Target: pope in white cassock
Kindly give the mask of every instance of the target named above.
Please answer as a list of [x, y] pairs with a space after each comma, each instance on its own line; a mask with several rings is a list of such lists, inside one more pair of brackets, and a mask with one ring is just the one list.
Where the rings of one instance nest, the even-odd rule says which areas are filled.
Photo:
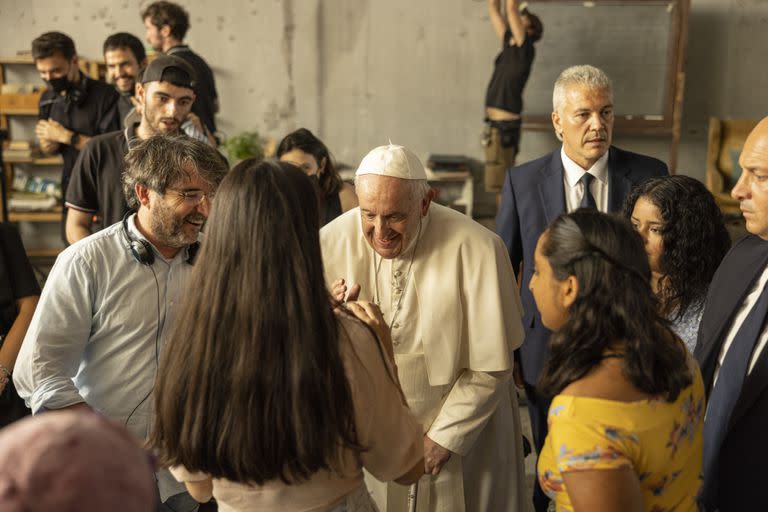
[[[448, 208], [431, 203], [432, 194], [423, 165], [411, 151], [401, 146], [390, 145], [375, 148], [363, 159], [357, 171], [355, 182], [359, 205], [321, 229], [321, 242], [327, 282], [337, 299], [361, 299], [377, 303], [390, 327], [400, 382], [409, 405], [424, 427], [425, 476], [419, 481], [418, 510], [434, 512], [528, 511], [524, 478], [522, 440], [516, 393], [511, 384], [513, 352], [522, 342], [521, 308], [516, 283], [506, 249], [498, 236], [467, 217]], [[394, 484], [383, 484], [366, 475], [366, 483], [382, 511], [405, 511], [407, 488]]]

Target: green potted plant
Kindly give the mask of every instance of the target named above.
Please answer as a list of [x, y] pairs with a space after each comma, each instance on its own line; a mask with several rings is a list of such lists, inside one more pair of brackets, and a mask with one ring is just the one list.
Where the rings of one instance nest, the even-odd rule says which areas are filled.
[[233, 136], [227, 139], [224, 143], [231, 166], [247, 158], [256, 158], [260, 159], [264, 158], [263, 140], [257, 131], [246, 131]]

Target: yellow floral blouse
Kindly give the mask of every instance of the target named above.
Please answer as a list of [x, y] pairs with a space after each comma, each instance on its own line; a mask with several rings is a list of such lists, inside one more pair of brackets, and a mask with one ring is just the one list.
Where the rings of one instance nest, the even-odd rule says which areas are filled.
[[682, 391], [674, 403], [657, 400], [625, 402], [593, 398], [558, 395], [553, 400], [548, 414], [549, 433], [538, 461], [538, 471], [540, 484], [545, 493], [555, 501], [557, 512], [573, 510], [561, 472], [632, 467], [639, 478], [644, 498], [644, 510], [650, 512], [685, 512], [698, 510], [696, 500], [701, 484], [703, 437], [703, 419], [705, 411], [705, 395], [700, 371], [695, 367], [693, 384]]

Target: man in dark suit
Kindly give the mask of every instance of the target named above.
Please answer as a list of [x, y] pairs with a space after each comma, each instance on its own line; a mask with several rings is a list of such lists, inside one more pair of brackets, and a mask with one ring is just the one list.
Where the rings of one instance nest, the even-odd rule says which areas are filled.
[[[649, 178], [667, 174], [667, 165], [656, 159], [625, 151], [610, 145], [614, 118], [612, 84], [604, 72], [592, 66], [582, 65], [569, 68], [562, 72], [554, 85], [552, 121], [556, 135], [563, 142], [562, 147], [547, 155], [507, 171], [503, 188], [500, 208], [496, 220], [497, 231], [506, 244], [515, 272], [519, 273], [522, 266], [521, 295], [524, 311], [525, 340], [515, 358], [522, 373], [536, 450], [540, 451], [547, 434], [547, 416], [550, 400], [538, 394], [535, 388], [545, 361], [547, 343], [551, 333], [543, 326], [532, 295], [528, 288], [533, 271], [533, 255], [538, 238], [552, 220], [562, 213], [572, 211], [580, 207], [592, 207], [604, 212], [618, 211], [624, 199], [633, 187]], [[536, 483], [534, 491], [534, 504], [537, 511], [546, 511], [548, 500]]]
[[743, 173], [730, 194], [738, 200], [750, 235], [737, 242], [722, 262], [713, 279], [701, 322], [695, 356], [700, 365], [708, 397], [704, 431], [704, 482], [700, 499], [703, 510], [726, 512], [752, 509], [765, 502], [766, 461], [768, 457], [766, 430], [768, 423], [768, 354], [765, 350], [768, 332], [764, 327], [768, 302], [768, 192], [768, 117], [762, 120], [747, 137], [739, 161]]

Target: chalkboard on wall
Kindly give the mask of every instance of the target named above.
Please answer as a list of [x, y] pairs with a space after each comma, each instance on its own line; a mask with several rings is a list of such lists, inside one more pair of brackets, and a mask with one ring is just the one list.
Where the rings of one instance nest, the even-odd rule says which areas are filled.
[[524, 95], [524, 128], [531, 130], [551, 130], [552, 90], [554, 82], [561, 71], [575, 64], [591, 64], [604, 70], [613, 81], [615, 110], [615, 134], [671, 135], [669, 167], [673, 172], [676, 164], [683, 96], [685, 51], [690, 0], [607, 0], [603, 1], [561, 0], [531, 0], [528, 8], [542, 19], [545, 34], [536, 45], [536, 57]]

